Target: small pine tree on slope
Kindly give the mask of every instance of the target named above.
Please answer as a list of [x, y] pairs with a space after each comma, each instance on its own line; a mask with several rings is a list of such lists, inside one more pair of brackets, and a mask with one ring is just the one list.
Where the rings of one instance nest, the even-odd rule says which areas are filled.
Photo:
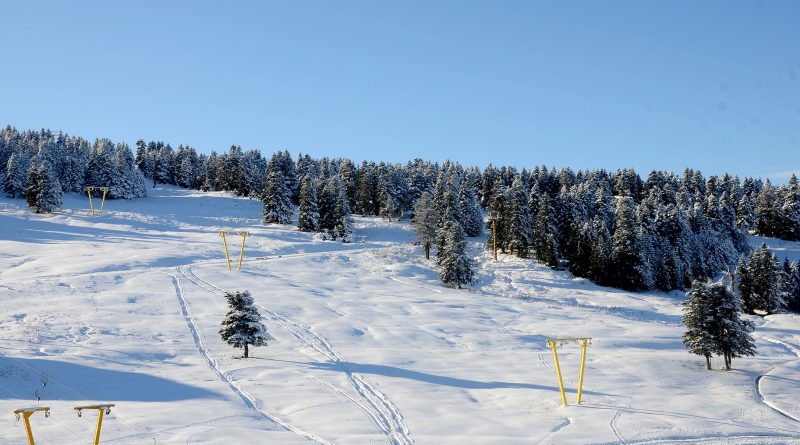
[[439, 277], [442, 282], [447, 285], [454, 285], [461, 290], [462, 284], [472, 284], [474, 280], [473, 262], [467, 255], [464, 231], [459, 223], [455, 221], [448, 221], [440, 230], [440, 238], [444, 240], [437, 254], [437, 261], [439, 268]]
[[230, 309], [222, 323], [219, 332], [223, 340], [236, 348], [244, 348], [244, 358], [249, 358], [249, 345], [256, 346], [267, 346], [267, 341], [275, 339], [267, 332], [266, 327], [260, 322], [262, 318], [254, 304], [253, 298], [248, 291], [237, 291], [233, 293], [229, 292], [225, 295]]

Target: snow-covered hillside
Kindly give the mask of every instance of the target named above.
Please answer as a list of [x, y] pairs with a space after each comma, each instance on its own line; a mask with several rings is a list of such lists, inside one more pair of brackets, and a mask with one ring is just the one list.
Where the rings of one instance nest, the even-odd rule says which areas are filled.
[[[471, 249], [479, 265], [477, 284], [470, 289], [456, 290], [439, 285], [433, 260], [425, 260], [408, 223], [356, 217], [356, 244], [322, 241], [291, 226], [265, 226], [260, 223], [261, 202], [220, 194], [161, 187], [142, 200], [107, 202], [105, 215], [89, 216], [87, 200], [79, 195], [65, 195], [64, 209], [53, 215], [32, 215], [21, 200], [0, 199], [0, 414], [0, 443], [24, 443], [26, 431], [11, 413], [16, 407], [51, 406], [51, 418], [36, 414], [31, 419], [38, 444], [91, 443], [95, 415], [75, 416], [71, 407], [97, 401], [117, 404], [103, 425], [103, 444], [412, 444], [755, 443], [800, 443], [800, 317], [778, 314], [756, 322], [757, 357], [733, 360], [733, 371], [705, 371], [703, 358], [689, 355], [681, 345], [681, 293], [631, 293], [598, 286], [526, 260], [503, 256], [495, 263], [483, 248], [486, 239], [471, 239]], [[274, 341], [267, 347], [253, 348], [249, 360], [221, 340], [217, 329], [227, 310], [223, 292], [250, 289]], [[591, 337], [582, 405], [562, 407], [546, 337]], [[226, 270], [219, 230], [250, 230], [242, 272]], [[574, 400], [580, 348], [568, 345], [558, 350], [571, 404]], [[800, 257], [799, 243], [780, 242], [779, 256]]]

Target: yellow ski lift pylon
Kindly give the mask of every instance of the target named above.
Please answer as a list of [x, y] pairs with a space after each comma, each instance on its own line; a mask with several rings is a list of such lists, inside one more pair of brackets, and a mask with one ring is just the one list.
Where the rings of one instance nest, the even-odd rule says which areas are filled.
[[86, 189], [89, 199], [90, 206], [92, 215], [95, 215], [95, 209], [93, 205], [93, 198], [92, 194], [94, 190], [98, 190], [102, 191], [102, 200], [101, 207], [98, 213], [102, 214], [107, 193], [109, 189], [108, 187], [88, 186], [87, 185]]
[[78, 417], [81, 417], [82, 410], [98, 410], [98, 418], [95, 435], [94, 441], [94, 445], [99, 445], [100, 441], [100, 436], [103, 419], [105, 414], [110, 414], [111, 407], [115, 407], [115, 404], [97, 404], [95, 405], [78, 406], [73, 409], [77, 412]]
[[240, 231], [236, 232], [230, 231], [220, 231], [220, 236], [223, 240], [224, 247], [227, 265], [229, 270], [232, 270], [231, 265], [231, 259], [230, 259], [226, 236], [233, 235], [238, 235], [242, 236], [242, 240], [239, 259], [238, 263], [238, 267], [237, 271], [240, 271], [242, 266], [245, 243], [246, 239], [250, 236], [248, 231]]
[[18, 421], [22, 417], [24, 421], [29, 445], [35, 445], [33, 434], [31, 428], [29, 419], [35, 412], [42, 411], [45, 413], [45, 417], [49, 417], [50, 413], [50, 407], [35, 407], [31, 408], [23, 408], [15, 410], [14, 413]]
[[546, 339], [547, 346], [551, 348], [555, 364], [561, 398], [564, 406], [568, 405], [566, 397], [560, 365], [557, 351], [557, 347], [561, 346], [565, 343], [574, 341], [579, 346], [581, 346], [581, 356], [579, 378], [577, 393], [577, 399], [576, 404], [580, 404], [582, 396], [582, 388], [584, 377], [586, 353], [587, 348], [591, 343], [592, 338], [580, 337], [575, 337], [571, 338], [550, 338]]

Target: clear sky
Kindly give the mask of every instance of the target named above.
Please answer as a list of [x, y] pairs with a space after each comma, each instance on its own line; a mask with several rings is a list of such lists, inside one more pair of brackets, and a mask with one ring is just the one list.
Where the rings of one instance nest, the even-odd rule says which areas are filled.
[[138, 137], [194, 146], [199, 152], [224, 151], [233, 143], [267, 153], [280, 149], [308, 154], [401, 162], [418, 157], [436, 161], [452, 159], [471, 166], [488, 164], [612, 169], [634, 167], [644, 176], [652, 169], [682, 171], [687, 165], [712, 175], [724, 172], [785, 180], [786, 172], [800, 171], [800, 1], [462, 1], [217, 1], [25, 1], [2, 1], [0, 27], [0, 123], [23, 129], [47, 127], [92, 139], [101, 136], [133, 144]]

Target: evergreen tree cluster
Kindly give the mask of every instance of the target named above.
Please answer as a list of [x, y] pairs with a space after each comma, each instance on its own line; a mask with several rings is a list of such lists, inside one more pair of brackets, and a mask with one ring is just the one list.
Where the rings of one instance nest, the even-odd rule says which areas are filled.
[[760, 180], [745, 179], [742, 188], [743, 192], [740, 203], [741, 210], [737, 214], [737, 218], [741, 219], [740, 224], [760, 235], [779, 238], [792, 241], [800, 241], [800, 185], [797, 176], [793, 174], [786, 186], [773, 186], [769, 180], [764, 183]]
[[500, 251], [523, 257], [533, 254], [539, 262], [555, 267], [566, 266], [574, 275], [588, 278], [597, 283], [632, 290], [662, 289], [666, 290], [687, 288], [694, 279], [706, 279], [735, 264], [739, 255], [748, 251], [746, 229], [737, 222], [736, 204], [744, 194], [738, 179], [730, 176], [704, 178], [699, 172], [687, 169], [681, 178], [671, 173], [654, 171], [644, 181], [631, 169], [609, 173], [603, 170], [573, 172], [569, 167], [561, 170], [535, 167], [532, 171], [490, 165], [481, 173], [481, 201], [490, 213], [489, 226], [495, 225], [497, 246]]
[[[0, 133], [0, 184], [9, 196], [27, 198], [38, 211], [55, 208], [60, 201], [57, 184], [63, 192], [83, 191], [85, 185], [110, 186], [109, 198], [128, 198], [145, 196], [144, 180], [196, 189], [229, 191], [264, 201], [264, 221], [288, 224], [294, 217], [295, 206], [299, 206], [298, 229], [345, 240], [352, 231], [351, 212], [396, 220], [410, 215], [428, 257], [432, 246], [437, 247], [437, 259], [447, 238], [443, 229], [451, 221], [457, 221], [466, 238], [479, 235], [494, 225], [498, 250], [521, 257], [531, 257], [551, 267], [567, 267], [572, 273], [598, 283], [633, 290], [688, 288], [694, 279], [705, 279], [734, 266], [740, 255], [748, 253], [747, 232], [797, 240], [800, 217], [800, 187], [795, 176], [782, 188], [750, 177], [742, 181], [729, 175], [705, 177], [698, 171], [688, 169], [681, 175], [654, 170], [644, 180], [632, 169], [579, 171], [536, 167], [531, 170], [508, 167], [465, 168], [450, 161], [439, 164], [417, 159], [403, 164], [364, 161], [357, 165], [350, 159], [302, 156], [293, 159], [285, 149], [265, 159], [257, 149], [245, 150], [235, 144], [225, 153], [198, 154], [192, 147], [181, 145], [175, 150], [165, 142], [137, 140], [134, 158], [126, 145], [99, 138], [93, 145], [82, 139], [46, 131], [21, 133], [9, 126]], [[28, 191], [31, 179], [38, 182]]]
[[85, 186], [109, 187], [108, 199], [129, 199], [147, 196], [144, 178], [135, 165], [133, 155], [129, 147], [123, 143], [116, 144], [105, 138], [97, 139], [93, 144], [82, 138], [46, 130], [21, 132], [10, 126], [0, 129], [0, 185], [5, 193], [12, 198], [25, 197], [31, 208], [38, 212], [50, 212], [61, 206], [63, 192], [84, 192]]
[[742, 298], [744, 310], [750, 314], [754, 314], [758, 311], [763, 314], [771, 314], [787, 308], [798, 313], [800, 309], [800, 266], [797, 262], [791, 263], [786, 259], [782, 266], [775, 254], [769, 251], [765, 243], [758, 248], [754, 250], [747, 259], [740, 257], [736, 271], [738, 291]]
[[706, 360], [706, 368], [711, 369], [710, 360], [713, 354], [723, 355], [726, 370], [730, 370], [732, 358], [755, 355], [756, 348], [751, 332], [754, 328], [753, 323], [741, 317], [741, 300], [730, 290], [721, 283], [707, 283], [696, 279], [692, 284], [691, 290], [687, 294], [687, 299], [684, 303], [684, 313], [683, 320], [686, 330], [683, 336], [683, 344], [691, 353], [704, 356]]

